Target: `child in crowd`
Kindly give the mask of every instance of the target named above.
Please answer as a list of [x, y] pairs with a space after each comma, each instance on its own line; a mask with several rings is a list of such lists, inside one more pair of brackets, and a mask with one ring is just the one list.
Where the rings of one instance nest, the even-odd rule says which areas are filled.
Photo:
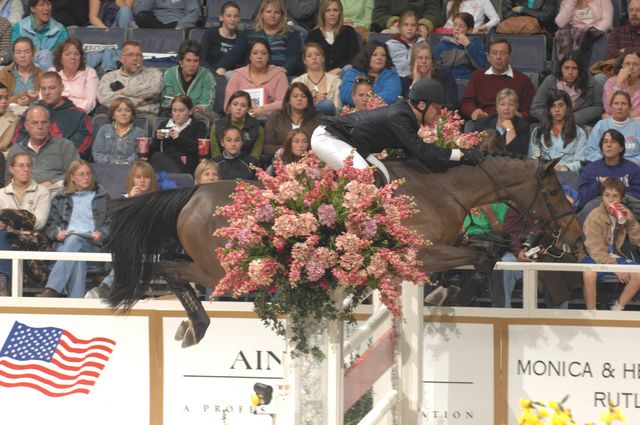
[[[310, 143], [307, 134], [301, 128], [290, 130], [281, 148], [276, 151], [272, 162], [281, 161], [285, 164], [287, 164], [300, 161], [310, 150]], [[267, 170], [269, 174], [273, 175], [275, 171], [272, 164]]]
[[223, 130], [231, 126], [238, 128], [242, 132], [243, 140], [242, 152], [257, 158], [261, 155], [264, 143], [265, 131], [258, 120], [251, 115], [251, 99], [249, 94], [245, 91], [240, 90], [233, 93], [230, 97], [226, 107], [226, 115], [217, 119], [211, 128], [210, 136], [211, 144], [211, 153], [212, 157], [221, 155], [222, 147], [219, 141], [222, 140], [222, 134]]
[[[600, 206], [592, 211], [587, 218], [583, 227], [585, 235], [585, 247], [588, 255], [583, 259], [583, 263], [592, 264], [638, 264], [636, 252], [628, 247], [629, 243], [635, 247], [640, 246], [640, 226], [633, 214], [626, 206], [621, 203], [625, 190], [624, 184], [618, 178], [607, 178], [602, 184], [602, 202]], [[615, 276], [624, 284], [624, 288], [617, 301], [610, 309], [614, 310], [623, 310], [626, 305], [640, 289], [640, 273], [614, 272]], [[598, 278], [611, 273], [584, 271], [583, 276], [584, 283], [583, 292], [586, 308], [590, 310], [596, 310], [596, 285]], [[612, 210], [616, 211], [622, 217], [614, 217]]]
[[221, 5], [219, 17], [220, 25], [209, 29], [205, 33], [202, 40], [202, 46], [206, 65], [212, 70], [218, 69], [218, 63], [225, 53], [231, 50], [237, 39], [238, 25], [240, 18], [240, 8], [235, 1], [226, 1]]
[[484, 47], [478, 42], [476, 38], [471, 37], [472, 31], [474, 27], [474, 20], [471, 14], [464, 12], [456, 15], [453, 21], [453, 31], [451, 37], [444, 37], [440, 40], [435, 49], [435, 55], [438, 65], [451, 73], [454, 79], [469, 79], [474, 70], [488, 66], [488, 62]]
[[205, 184], [215, 182], [219, 180], [219, 168], [217, 164], [211, 160], [205, 160], [200, 162], [196, 168], [194, 175], [194, 180], [197, 185]]
[[212, 159], [219, 166], [219, 176], [220, 180], [229, 180], [240, 179], [253, 180], [255, 176], [252, 167], [258, 165], [256, 158], [252, 156], [242, 152], [243, 139], [241, 131], [234, 127], [229, 127], [224, 129], [220, 143], [223, 148], [222, 154]]
[[417, 43], [425, 40], [418, 34], [418, 19], [414, 11], [410, 10], [406, 10], [400, 16], [399, 33], [394, 35], [386, 43], [393, 63], [396, 68], [397, 72], [400, 77], [408, 77], [411, 73], [410, 62], [413, 46]]

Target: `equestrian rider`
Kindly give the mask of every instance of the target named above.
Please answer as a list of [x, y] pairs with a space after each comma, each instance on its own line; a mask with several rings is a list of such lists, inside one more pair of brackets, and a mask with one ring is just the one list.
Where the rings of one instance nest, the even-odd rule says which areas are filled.
[[356, 149], [353, 160], [354, 168], [363, 169], [373, 165], [380, 169], [389, 182], [390, 178], [386, 167], [373, 154], [378, 153], [387, 148], [405, 148], [424, 163], [432, 160], [451, 161], [459, 161], [475, 165], [482, 161], [483, 155], [480, 151], [473, 149], [447, 149], [426, 143], [416, 134], [421, 124], [433, 124], [440, 113], [442, 105], [446, 103], [445, 91], [442, 85], [434, 79], [421, 79], [411, 86], [408, 100], [400, 98], [396, 104], [367, 111], [362, 111], [339, 117], [323, 117], [320, 124], [313, 133], [311, 140], [312, 151], [333, 169], [341, 168], [345, 159]]

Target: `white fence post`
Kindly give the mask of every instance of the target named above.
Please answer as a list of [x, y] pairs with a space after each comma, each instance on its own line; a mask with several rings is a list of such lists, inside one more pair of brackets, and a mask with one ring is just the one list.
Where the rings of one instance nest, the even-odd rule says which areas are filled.
[[328, 325], [328, 347], [326, 355], [327, 375], [327, 418], [326, 425], [342, 425], [344, 420], [344, 369], [343, 365], [344, 321], [330, 321]]
[[[372, 387], [373, 397], [373, 405], [375, 406], [383, 402], [383, 398], [391, 391], [394, 389], [391, 381], [392, 377], [392, 373], [391, 369], [382, 375]], [[372, 334], [372, 339], [375, 341], [383, 335], [392, 325], [392, 319], [390, 318], [385, 320], [383, 324], [377, 327]], [[380, 292], [376, 289], [372, 295], [373, 313], [378, 312], [384, 305], [380, 299]], [[388, 425], [392, 424], [392, 415], [387, 414], [377, 423], [380, 425]]]
[[423, 397], [423, 316], [424, 307], [423, 296], [423, 287], [409, 282], [403, 282], [402, 293], [402, 303], [404, 318], [401, 334], [398, 342], [399, 346], [400, 380], [399, 384], [400, 392], [400, 416], [402, 424], [419, 424]]
[[23, 260], [18, 258], [14, 258], [11, 260], [12, 264], [12, 277], [11, 281], [12, 293], [11, 291], [13, 297], [21, 297], [23, 294]]
[[523, 310], [530, 312], [538, 308], [538, 270], [523, 270]]

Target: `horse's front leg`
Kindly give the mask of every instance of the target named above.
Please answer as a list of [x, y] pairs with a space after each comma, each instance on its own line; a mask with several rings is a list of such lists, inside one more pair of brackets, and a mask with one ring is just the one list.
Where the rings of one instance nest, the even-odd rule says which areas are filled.
[[193, 282], [200, 283], [202, 276], [202, 272], [191, 262], [162, 261], [159, 265], [159, 274], [166, 278], [170, 287], [181, 303], [187, 314], [189, 320], [182, 323], [176, 333], [176, 340], [182, 340], [182, 348], [187, 347], [197, 344], [204, 336], [210, 323], [210, 319], [195, 291], [189, 282]]

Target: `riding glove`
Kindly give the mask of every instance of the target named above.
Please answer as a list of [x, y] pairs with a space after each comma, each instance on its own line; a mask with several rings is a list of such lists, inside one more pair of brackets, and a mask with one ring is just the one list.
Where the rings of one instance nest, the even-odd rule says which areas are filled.
[[460, 162], [472, 165], [476, 165], [480, 163], [484, 160], [484, 153], [476, 149], [462, 149], [463, 155]]

